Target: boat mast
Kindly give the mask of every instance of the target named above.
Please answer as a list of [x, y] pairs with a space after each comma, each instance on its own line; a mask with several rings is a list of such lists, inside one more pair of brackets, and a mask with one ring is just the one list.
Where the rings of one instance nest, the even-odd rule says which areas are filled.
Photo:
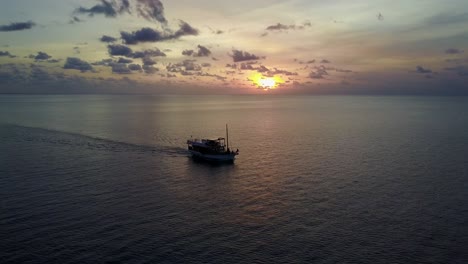
[[227, 147], [229, 150], [229, 145], [228, 130], [228, 126], [226, 123], [226, 135]]

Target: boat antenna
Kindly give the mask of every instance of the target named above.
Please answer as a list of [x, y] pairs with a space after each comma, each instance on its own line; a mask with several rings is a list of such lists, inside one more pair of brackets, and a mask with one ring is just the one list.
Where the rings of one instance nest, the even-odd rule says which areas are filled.
[[229, 148], [229, 144], [228, 131], [228, 126], [226, 123], [226, 134], [227, 148]]

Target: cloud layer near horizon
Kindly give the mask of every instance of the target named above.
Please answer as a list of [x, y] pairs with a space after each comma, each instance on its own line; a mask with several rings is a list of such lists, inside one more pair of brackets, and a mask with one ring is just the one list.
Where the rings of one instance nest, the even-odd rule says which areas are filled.
[[[246, 93], [255, 93], [273, 89], [277, 92], [291, 93], [320, 92], [342, 90], [352, 94], [363, 86], [380, 93], [391, 93], [397, 90], [402, 94], [406, 90], [388, 87], [388, 82], [407, 89], [408, 93], [429, 93], [426, 87], [451, 87], [446, 90], [468, 93], [468, 88], [462, 85], [468, 78], [468, 56], [466, 52], [468, 45], [468, 3], [458, 0], [447, 6], [435, 0], [429, 0], [425, 4], [434, 10], [419, 17], [412, 16], [412, 12], [420, 9], [421, 4], [396, 1], [406, 9], [398, 9], [393, 1], [382, 1], [374, 8], [368, 8], [367, 1], [361, 0], [350, 3], [332, 2], [319, 4], [304, 0], [291, 0], [272, 3], [264, 0], [256, 2], [241, 0], [237, 3], [222, 3], [212, 1], [189, 3], [178, 1], [142, 0], [94, 0], [77, 7], [57, 0], [45, 0], [44, 8], [37, 8], [32, 13], [33, 0], [27, 0], [23, 3], [8, 3], [8, 8], [0, 10], [0, 65], [38, 65], [31, 68], [37, 76], [52, 76], [61, 73], [82, 78], [110, 78], [123, 75], [129, 80], [154, 86], [170, 83], [180, 86], [230, 87]], [[19, 71], [11, 66], [0, 68], [0, 73], [9, 76]], [[275, 79], [275, 86], [261, 86], [262, 79]], [[52, 13], [45, 6], [55, 5], [59, 11]], [[14, 11], [28, 10], [29, 18]], [[57, 81], [57, 78], [44, 78], [41, 83]], [[434, 89], [442, 94], [444, 89]]]

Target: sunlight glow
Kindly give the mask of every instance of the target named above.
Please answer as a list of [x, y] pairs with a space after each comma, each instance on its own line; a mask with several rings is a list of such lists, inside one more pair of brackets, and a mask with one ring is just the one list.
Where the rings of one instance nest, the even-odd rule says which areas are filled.
[[285, 82], [281, 77], [276, 75], [272, 77], [264, 76], [264, 75], [260, 73], [256, 73], [252, 75], [249, 78], [258, 89], [268, 90], [277, 88], [279, 85]]

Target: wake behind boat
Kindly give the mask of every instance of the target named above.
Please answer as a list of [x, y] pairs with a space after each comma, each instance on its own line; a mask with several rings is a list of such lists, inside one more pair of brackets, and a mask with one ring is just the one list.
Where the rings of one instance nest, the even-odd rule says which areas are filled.
[[221, 162], [234, 162], [235, 156], [239, 154], [238, 148], [235, 152], [229, 149], [228, 128], [226, 124], [226, 138], [220, 137], [216, 139], [192, 139], [187, 140], [188, 150], [191, 154], [193, 158], [197, 158], [208, 161]]

